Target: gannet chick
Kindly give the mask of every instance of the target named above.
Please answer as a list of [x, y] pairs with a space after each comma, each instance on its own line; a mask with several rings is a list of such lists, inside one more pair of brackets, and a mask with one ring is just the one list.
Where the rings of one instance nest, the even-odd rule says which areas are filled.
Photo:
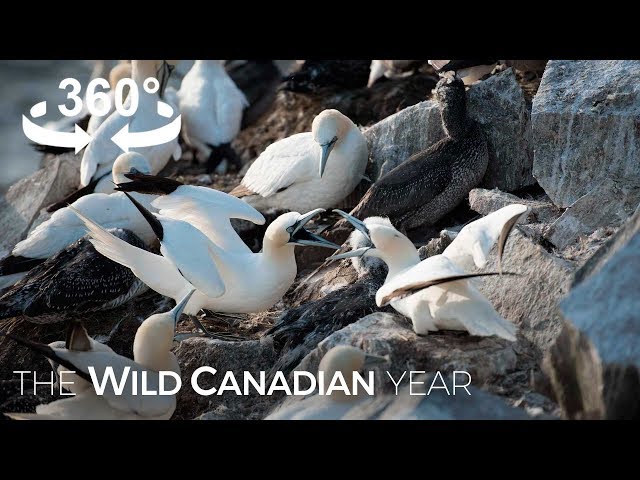
[[471, 85], [475, 83], [485, 76], [491, 73], [497, 64], [497, 60], [489, 59], [484, 59], [480, 60], [428, 60], [429, 64], [439, 73], [443, 73], [447, 71], [451, 71], [456, 72], [459, 77], [463, 80], [465, 85]]
[[350, 212], [352, 216], [363, 218], [374, 216], [387, 216], [399, 230], [404, 231], [421, 226], [433, 224], [458, 205], [483, 178], [488, 164], [488, 148], [485, 138], [476, 122], [469, 118], [467, 112], [465, 88], [463, 83], [459, 78], [448, 73], [438, 82], [435, 91], [439, 103], [442, 125], [447, 136], [425, 150], [415, 154], [380, 178], [365, 194], [357, 206]]
[[245, 96], [228, 75], [220, 60], [196, 60], [193, 66], [184, 77], [178, 94], [182, 116], [183, 138], [188, 145], [207, 158], [207, 171], [212, 172], [224, 158], [239, 169], [243, 165], [230, 144], [240, 130], [244, 110], [249, 104]]
[[[131, 78], [132, 72], [132, 67], [130, 63], [119, 63], [110, 70], [108, 78], [110, 89], [107, 93], [109, 100], [110, 108], [106, 114], [101, 116], [92, 115], [89, 120], [86, 130], [88, 134], [93, 135], [102, 124], [115, 110], [116, 105], [115, 98], [116, 87], [119, 81], [125, 78]], [[123, 101], [125, 100], [128, 93], [128, 88], [123, 91]]]
[[235, 197], [211, 188], [187, 185], [172, 179], [138, 173], [124, 175], [131, 181], [117, 185], [116, 190], [126, 192], [134, 192], [159, 195], [152, 203], [160, 215], [179, 220], [187, 221], [201, 231], [213, 242], [227, 252], [251, 252], [249, 248], [241, 239], [229, 220], [233, 218], [246, 220], [262, 226], [265, 222], [265, 217], [251, 206]]
[[[48, 220], [40, 224], [29, 233], [27, 238], [16, 244], [10, 255], [0, 260], [0, 288], [12, 285], [33, 267], [43, 262], [86, 234], [86, 229], [83, 224], [65, 204], [65, 208], [57, 209]], [[125, 228], [141, 239], [144, 244], [149, 245], [155, 240], [155, 236], [149, 225], [123, 193], [112, 194], [92, 193], [72, 202], [73, 207], [97, 220], [106, 228]], [[120, 155], [114, 164], [112, 172], [112, 181], [118, 183], [130, 181], [123, 175], [135, 172], [150, 173], [150, 165], [142, 155], [132, 152]], [[155, 196], [134, 194], [138, 200], [148, 206]]]
[[349, 411], [364, 400], [370, 397], [359, 390], [357, 394], [353, 394], [352, 389], [354, 372], [361, 372], [381, 363], [388, 362], [388, 358], [366, 353], [360, 349], [349, 345], [339, 345], [332, 348], [323, 356], [318, 368], [318, 372], [323, 372], [325, 381], [329, 383], [336, 373], [341, 374], [349, 388], [351, 395], [341, 390], [334, 391], [325, 396], [315, 395], [300, 401], [286, 404], [265, 418], [267, 420], [339, 420]]
[[351, 193], [363, 178], [368, 158], [367, 142], [357, 126], [347, 117], [336, 110], [325, 110], [314, 118], [311, 132], [299, 133], [273, 143], [256, 159], [247, 172], [240, 185], [229, 193], [242, 198], [258, 210], [264, 211], [273, 208], [286, 209], [294, 211], [305, 211], [314, 208], [331, 208]]
[[[30, 318], [38, 317], [41, 322], [50, 319], [57, 322], [61, 316], [74, 316], [80, 313], [112, 309], [145, 292], [149, 288], [127, 268], [105, 257], [96, 251], [87, 238], [82, 237], [29, 271], [24, 277], [4, 292], [0, 299], [0, 319], [24, 315]], [[140, 249], [147, 249], [146, 245], [130, 230], [116, 228], [108, 230], [112, 235], [124, 242]]]
[[[222, 284], [225, 292], [215, 297], [197, 289], [184, 313], [195, 315], [202, 309], [225, 313], [250, 313], [264, 311], [279, 301], [294, 281], [297, 271], [294, 251], [295, 245], [327, 247], [337, 249], [340, 247], [304, 229], [304, 225], [323, 210], [317, 209], [303, 215], [297, 212], [289, 212], [280, 216], [269, 225], [264, 236], [263, 249], [260, 253], [244, 252], [229, 252], [209, 241], [210, 257], [204, 257], [195, 251], [202, 250], [202, 239], [192, 240], [189, 235], [178, 236], [177, 243], [170, 248], [189, 250], [182, 262], [186, 270], [179, 269], [168, 257], [153, 254], [132, 246], [115, 237], [91, 220], [79, 214], [90, 232], [92, 242], [98, 251], [107, 257], [131, 269], [133, 273], [152, 289], [160, 294], [176, 299], [193, 287], [185, 277], [202, 282], [210, 281], [213, 287]], [[160, 221], [148, 213], [152, 224], [156, 219], [164, 230], [167, 217]], [[200, 268], [200, 277], [195, 279], [186, 268], [192, 270]], [[211, 261], [215, 262], [216, 270], [202, 268]], [[193, 255], [193, 264], [188, 264], [189, 255]], [[176, 253], [173, 257], [180, 261]]]
[[282, 85], [282, 89], [294, 92], [305, 93], [317, 93], [323, 90], [339, 90], [360, 88], [366, 86], [369, 73], [370, 60], [304, 60], [298, 69], [286, 77]]
[[372, 60], [370, 67], [370, 72], [367, 87], [371, 87], [379, 78], [383, 77], [391, 78], [405, 75], [420, 65], [425, 60]]
[[394, 228], [389, 220], [381, 217], [371, 217], [362, 222], [343, 212], [338, 212], [358, 229], [353, 235], [363, 235], [372, 241], [373, 246], [334, 256], [335, 259], [366, 255], [382, 258], [390, 269], [384, 284], [376, 294], [376, 304], [381, 307], [390, 304], [395, 310], [411, 319], [415, 333], [423, 335], [436, 330], [467, 330], [471, 335], [487, 336], [496, 335], [515, 342], [516, 326], [501, 317], [489, 302], [477, 289], [469, 279], [477, 276], [496, 275], [496, 272], [472, 273], [464, 269], [474, 265], [481, 268], [486, 264], [488, 252], [499, 239], [498, 251], [500, 258], [509, 234], [517, 221], [527, 210], [527, 206], [516, 204], [508, 206], [464, 227], [444, 253], [420, 261], [417, 250], [411, 241]]
[[[133, 346], [134, 360], [112, 352], [94, 348], [93, 340], [88, 337], [85, 330], [74, 330], [76, 340], [66, 348], [41, 344], [6, 333], [0, 333], [31, 349], [41, 353], [51, 361], [69, 370], [76, 372], [76, 376], [91, 384], [90, 388], [84, 388], [75, 396], [66, 398], [36, 407], [36, 414], [6, 413], [10, 418], [37, 420], [47, 419], [54, 420], [88, 419], [95, 420], [167, 420], [172, 416], [176, 406], [176, 395], [142, 395], [142, 373], [146, 374], [146, 389], [158, 392], [160, 384], [160, 371], [173, 371], [180, 376], [180, 369], [176, 358], [172, 351], [176, 325], [193, 291], [191, 291], [169, 312], [152, 315], [143, 322], [136, 333]], [[117, 395], [112, 384], [107, 382], [103, 395], [98, 395], [93, 387], [89, 371], [90, 366], [94, 368], [98, 380], [103, 378], [107, 367], [111, 367], [117, 379], [122, 378], [125, 368], [129, 368], [122, 394]], [[137, 395], [133, 395], [133, 372], [136, 372]], [[86, 336], [82, 341], [76, 337]], [[173, 386], [169, 380], [168, 389]], [[70, 381], [68, 376], [64, 381]]]
[[[128, 123], [130, 132], [145, 132], [159, 128], [171, 122], [180, 113], [175, 107], [171, 118], [165, 118], [157, 113], [157, 103], [164, 93], [162, 87], [168, 80], [171, 68], [167, 62], [158, 60], [132, 60], [132, 79], [136, 83], [139, 93], [139, 103], [136, 111], [131, 117], [124, 117], [116, 111], [110, 115], [96, 131], [93, 139], [86, 148], [81, 162], [80, 183], [81, 187], [85, 187], [94, 182], [98, 182], [95, 187], [96, 192], [107, 193], [112, 191], [112, 185], [110, 181], [98, 181], [110, 173], [114, 161], [123, 151], [113, 142], [112, 137]], [[178, 140], [176, 138], [166, 143], [147, 147], [137, 147], [129, 149], [145, 156], [151, 165], [151, 173], [156, 174], [163, 168], [171, 157], [177, 155]], [[155, 94], [147, 94], [144, 89], [144, 80], [149, 77], [157, 78], [161, 86]], [[125, 101], [125, 108], [129, 107], [131, 99], [130, 94]]]

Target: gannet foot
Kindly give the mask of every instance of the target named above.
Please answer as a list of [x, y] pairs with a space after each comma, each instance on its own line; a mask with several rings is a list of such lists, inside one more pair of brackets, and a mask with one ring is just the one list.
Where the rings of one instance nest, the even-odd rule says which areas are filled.
[[206, 172], [210, 173], [214, 172], [220, 163], [225, 159], [227, 160], [229, 167], [233, 166], [235, 170], [239, 171], [242, 167], [242, 162], [230, 143], [226, 143], [218, 146], [207, 145], [211, 148], [211, 152], [207, 160], [206, 168]]
[[213, 338], [225, 341], [240, 341], [245, 340], [244, 338], [228, 334], [218, 334], [208, 331], [196, 316], [189, 316], [189, 317], [196, 327], [202, 331], [202, 336], [204, 337]]

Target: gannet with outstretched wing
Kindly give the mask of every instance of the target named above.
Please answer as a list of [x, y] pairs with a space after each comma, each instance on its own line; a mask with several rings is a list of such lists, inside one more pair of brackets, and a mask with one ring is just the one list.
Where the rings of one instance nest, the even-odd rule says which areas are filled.
[[331, 257], [335, 259], [366, 255], [381, 258], [390, 267], [385, 283], [376, 293], [376, 302], [379, 307], [389, 304], [399, 312], [411, 319], [416, 333], [422, 334], [443, 329], [452, 330], [465, 330], [474, 335], [485, 336], [496, 335], [515, 342], [516, 326], [500, 316], [486, 298], [477, 289], [470, 280], [474, 277], [500, 274], [496, 272], [473, 273], [464, 269], [474, 266], [481, 268], [486, 264], [488, 254], [495, 243], [499, 240], [498, 251], [501, 257], [508, 236], [518, 220], [527, 210], [527, 206], [515, 204], [503, 208], [483, 218], [464, 227], [453, 242], [443, 253], [420, 261], [417, 250], [411, 241], [394, 228], [389, 220], [381, 217], [369, 217], [362, 222], [348, 214], [337, 211], [358, 229], [351, 235], [364, 235], [374, 245]]

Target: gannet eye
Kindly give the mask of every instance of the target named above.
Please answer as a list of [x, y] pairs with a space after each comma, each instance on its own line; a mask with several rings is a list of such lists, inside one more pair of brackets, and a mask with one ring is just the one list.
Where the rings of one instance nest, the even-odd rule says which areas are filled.
[[287, 232], [291, 234], [294, 230], [294, 226], [293, 225], [286, 228], [286, 230]]

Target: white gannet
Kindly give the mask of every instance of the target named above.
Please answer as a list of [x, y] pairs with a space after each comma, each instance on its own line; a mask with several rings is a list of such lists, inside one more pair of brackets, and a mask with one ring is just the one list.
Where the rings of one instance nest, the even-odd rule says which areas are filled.
[[[116, 87], [119, 81], [125, 78], [131, 78], [131, 74], [132, 68], [130, 63], [119, 63], [110, 70], [108, 78], [110, 89], [107, 93], [110, 107], [107, 113], [101, 116], [93, 115], [90, 118], [86, 130], [88, 134], [93, 135], [102, 123], [114, 112], [116, 107], [115, 96]], [[126, 95], [127, 91], [123, 89], [123, 95]], [[122, 99], [124, 101], [126, 97]]]
[[[198, 281], [210, 288], [223, 286], [223, 293], [214, 297], [198, 289], [185, 309], [185, 314], [194, 315], [202, 309], [226, 313], [249, 313], [262, 311], [272, 306], [281, 299], [294, 281], [297, 271], [294, 251], [295, 245], [321, 246], [337, 249], [340, 247], [304, 229], [304, 225], [323, 210], [317, 209], [303, 215], [297, 212], [289, 212], [280, 216], [269, 225], [264, 235], [263, 249], [260, 253], [227, 251], [210, 241], [207, 246], [196, 232], [208, 240], [195, 226], [189, 236], [185, 235], [171, 241], [171, 246], [167, 245], [166, 235], [161, 230], [169, 219], [165, 217], [159, 220], [150, 213], [144, 214], [154, 225], [157, 233], [164, 237], [163, 254], [168, 251], [175, 261], [183, 263], [178, 265], [165, 256], [156, 255], [134, 247], [115, 237], [91, 220], [78, 213], [89, 230], [95, 249], [112, 260], [130, 268], [136, 276], [156, 292], [175, 299], [180, 297], [193, 286], [185, 277]], [[204, 264], [215, 263], [216, 270], [203, 268]], [[197, 279], [192, 270], [198, 270]], [[206, 248], [207, 256], [200, 252]]]
[[[81, 419], [104, 420], [112, 419], [129, 420], [168, 420], [176, 409], [176, 395], [142, 395], [143, 373], [146, 377], [146, 389], [158, 392], [161, 385], [159, 371], [172, 371], [180, 376], [180, 370], [177, 359], [171, 350], [174, 342], [175, 327], [193, 291], [191, 291], [169, 312], [151, 315], [141, 324], [136, 333], [133, 348], [134, 360], [117, 354], [108, 348], [97, 347], [96, 342], [87, 335], [83, 327], [75, 327], [64, 347], [57, 342], [47, 345], [38, 343], [6, 333], [1, 334], [45, 356], [53, 363], [62, 366], [58, 370], [75, 371], [75, 375], [65, 375], [64, 381], [70, 381], [74, 377], [80, 377], [85, 383], [80, 383], [79, 394], [36, 407], [36, 413], [6, 413], [10, 418], [28, 420], [60, 420]], [[107, 367], [111, 367], [118, 382], [126, 369], [130, 369], [121, 395], [117, 394], [112, 383], [108, 382], [102, 395], [96, 394], [89, 372], [89, 367], [94, 367], [98, 382], [104, 378]], [[166, 386], [170, 389], [175, 386], [170, 380]], [[135, 381], [137, 394], [132, 393]]]
[[265, 219], [262, 214], [246, 203], [230, 195], [208, 187], [185, 185], [178, 181], [172, 179], [138, 173], [124, 175], [131, 181], [117, 185], [116, 190], [126, 192], [135, 192], [148, 194], [159, 195], [152, 203], [160, 215], [188, 222], [200, 230], [213, 242], [219, 247], [228, 252], [241, 252], [250, 253], [250, 249], [241, 239], [231, 224], [230, 218], [243, 219], [259, 225], [265, 224]]
[[471, 60], [428, 60], [428, 62], [438, 73], [442, 73], [446, 71], [455, 71], [463, 81], [465, 85], [471, 85], [475, 83], [485, 76], [491, 73], [497, 64], [497, 60], [489, 59]]
[[[171, 122], [179, 113], [178, 109], [172, 107], [173, 113], [169, 119], [158, 114], [158, 102], [163, 91], [162, 87], [168, 80], [170, 68], [168, 62], [155, 60], [132, 60], [132, 78], [138, 87], [139, 95], [139, 103], [136, 111], [131, 117], [124, 117], [116, 111], [111, 114], [96, 131], [93, 139], [86, 148], [81, 162], [80, 183], [82, 187], [87, 187], [93, 182], [97, 182], [94, 191], [104, 193], [112, 191], [112, 184], [108, 179], [101, 181], [111, 170], [114, 161], [122, 151], [111, 138], [129, 123], [129, 132], [145, 132], [159, 128]], [[164, 167], [170, 158], [179, 159], [178, 137], [166, 143], [147, 147], [136, 147], [129, 150], [143, 154], [150, 164], [152, 173], [156, 174]], [[146, 93], [144, 89], [144, 80], [150, 77], [157, 78], [160, 85], [158, 92], [151, 94]], [[128, 95], [124, 108], [129, 108], [132, 96]]]
[[250, 105], [244, 94], [229, 77], [221, 60], [196, 60], [189, 72], [184, 76], [178, 94], [182, 119], [182, 135], [188, 145], [207, 158], [207, 171], [214, 171], [223, 158], [241, 168], [241, 163], [230, 144], [241, 129], [243, 110]]
[[370, 67], [370, 72], [367, 86], [370, 87], [380, 78], [384, 76], [388, 78], [402, 76], [412, 73], [407, 69], [409, 69], [420, 64], [420, 60], [372, 60]]
[[339, 345], [332, 348], [323, 356], [318, 368], [318, 372], [323, 372], [326, 383], [330, 382], [339, 371], [352, 394], [348, 395], [342, 390], [333, 391], [328, 395], [314, 395], [303, 400], [287, 403], [266, 417], [265, 420], [337, 420], [341, 418], [365, 399], [371, 398], [360, 390], [354, 395], [352, 391], [352, 381], [354, 372], [360, 372], [377, 364], [388, 362], [388, 358], [367, 353], [358, 348], [347, 345]]
[[[86, 236], [79, 239], [27, 272], [25, 276], [10, 287], [0, 297], [0, 319], [21, 316], [32, 318], [37, 317], [39, 323], [57, 322], [63, 317], [74, 317], [82, 313], [112, 309], [147, 291], [148, 287], [127, 268], [105, 257], [97, 252]], [[126, 243], [142, 249], [149, 248], [130, 230], [112, 227], [109, 232]]]
[[[70, 209], [65, 207], [55, 211], [50, 218], [33, 229], [24, 240], [20, 241], [12, 250], [10, 255], [0, 260], [0, 287], [6, 287], [13, 284], [32, 268], [63, 249], [86, 234], [85, 226]], [[73, 207], [93, 218], [106, 228], [123, 228], [131, 231], [147, 245], [151, 245], [156, 238], [149, 225], [124, 194], [118, 192], [111, 194], [95, 193], [84, 196], [72, 203]], [[114, 184], [130, 181], [123, 175], [130, 173], [150, 173], [151, 169], [149, 164], [143, 156], [137, 153], [130, 152], [119, 156], [113, 166], [112, 177]], [[134, 194], [139, 201], [148, 206], [155, 196], [142, 194]]]
[[412, 320], [414, 331], [422, 335], [442, 329], [453, 330], [467, 330], [471, 335], [487, 336], [496, 335], [515, 342], [516, 326], [500, 316], [489, 302], [470, 281], [472, 277], [499, 274], [495, 272], [475, 273], [468, 272], [474, 266], [481, 268], [486, 264], [488, 253], [498, 240], [498, 254], [500, 260], [509, 234], [521, 216], [527, 212], [527, 206], [514, 203], [465, 226], [442, 254], [433, 256], [420, 261], [417, 250], [411, 241], [394, 228], [388, 219], [380, 217], [369, 217], [362, 222], [344, 212], [336, 210], [358, 229], [351, 235], [363, 235], [374, 245], [331, 257], [335, 259], [366, 255], [381, 258], [390, 267], [385, 283], [376, 293], [376, 303], [380, 307], [390, 304], [396, 310]]
[[229, 193], [242, 198], [257, 209], [262, 211], [272, 208], [288, 209], [294, 211], [305, 211], [315, 208], [331, 208], [351, 193], [363, 178], [368, 159], [367, 142], [360, 130], [350, 119], [338, 111], [330, 109], [319, 113], [313, 121], [311, 132], [299, 133], [273, 143], [258, 157], [248, 170], [240, 185]]

